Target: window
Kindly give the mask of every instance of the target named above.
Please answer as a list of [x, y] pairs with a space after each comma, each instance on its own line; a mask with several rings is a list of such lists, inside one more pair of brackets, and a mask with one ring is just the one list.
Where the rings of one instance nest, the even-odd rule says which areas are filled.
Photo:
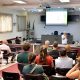
[[17, 16], [17, 21], [18, 31], [22, 31], [26, 30], [26, 16]]
[[8, 32], [12, 31], [12, 15], [8, 14], [0, 14], [0, 32]]

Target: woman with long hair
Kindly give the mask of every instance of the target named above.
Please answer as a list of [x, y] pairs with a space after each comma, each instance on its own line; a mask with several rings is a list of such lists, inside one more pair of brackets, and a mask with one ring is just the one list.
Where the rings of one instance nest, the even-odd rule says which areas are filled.
[[40, 54], [37, 56], [36, 57], [35, 62], [38, 64], [44, 65], [48, 65], [52, 67], [53, 65], [53, 58], [48, 54], [47, 53], [47, 47], [46, 49], [44, 45], [42, 46], [41, 46], [40, 50]]

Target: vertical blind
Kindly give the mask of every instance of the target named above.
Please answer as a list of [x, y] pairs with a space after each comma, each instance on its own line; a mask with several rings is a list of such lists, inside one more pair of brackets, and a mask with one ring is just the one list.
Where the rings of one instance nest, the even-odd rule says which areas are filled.
[[26, 16], [17, 16], [17, 21], [18, 31], [22, 31], [26, 30]]
[[8, 32], [12, 31], [12, 15], [2, 14], [0, 14], [0, 32]]

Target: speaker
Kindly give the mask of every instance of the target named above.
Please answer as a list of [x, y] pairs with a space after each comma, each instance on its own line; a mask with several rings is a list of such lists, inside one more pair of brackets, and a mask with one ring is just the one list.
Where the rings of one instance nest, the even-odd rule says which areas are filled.
[[40, 21], [43, 22], [47, 21], [46, 20], [46, 15], [41, 15], [40, 17]]

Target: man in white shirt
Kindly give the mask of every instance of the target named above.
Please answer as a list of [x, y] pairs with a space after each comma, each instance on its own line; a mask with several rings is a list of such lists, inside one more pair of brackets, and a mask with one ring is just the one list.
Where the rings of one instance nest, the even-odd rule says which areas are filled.
[[10, 52], [11, 54], [11, 50], [9, 46], [7, 45], [7, 41], [6, 40], [2, 41], [2, 44], [0, 46], [0, 50], [7, 50], [9, 54]]
[[[11, 50], [9, 46], [6, 44], [8, 44], [6, 40], [5, 40], [1, 42], [3, 43], [0, 45], [0, 51], [5, 50], [7, 50], [8, 53], [6, 55], [7, 57], [12, 56], [11, 61], [12, 63], [15, 57], [15, 54], [11, 52]], [[8, 62], [7, 61], [7, 63], [8, 63]]]
[[55, 59], [55, 68], [72, 68], [73, 64], [73, 59], [68, 57], [66, 53], [66, 50], [62, 50], [60, 53], [60, 57], [57, 58], [59, 59]]
[[61, 35], [62, 40], [62, 44], [67, 44], [67, 34], [64, 32], [62, 36]]

